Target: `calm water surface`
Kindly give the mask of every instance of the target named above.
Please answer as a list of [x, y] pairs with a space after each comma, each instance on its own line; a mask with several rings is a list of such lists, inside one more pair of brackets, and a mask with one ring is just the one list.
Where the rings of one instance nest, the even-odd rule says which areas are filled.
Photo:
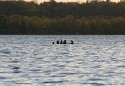
[[[70, 36], [72, 35], [65, 36], [57, 35], [59, 36], [54, 36], [50, 35], [46, 36], [29, 36], [31, 35], [25, 36], [19, 36], [15, 35], [11, 36], [7, 36], [1, 35], [0, 38], [0, 86], [125, 86], [125, 36], [119, 35], [118, 37], [117, 35], [113, 36], [112, 35], [108, 36], [103, 35], [103, 36], [98, 35], [90, 36], [86, 35], [82, 36]], [[57, 40], [60, 39], [65, 39], [69, 41], [72, 40], [76, 43], [72, 45], [68, 44], [62, 45], [56, 45], [58, 44], [53, 45], [52, 42]]]

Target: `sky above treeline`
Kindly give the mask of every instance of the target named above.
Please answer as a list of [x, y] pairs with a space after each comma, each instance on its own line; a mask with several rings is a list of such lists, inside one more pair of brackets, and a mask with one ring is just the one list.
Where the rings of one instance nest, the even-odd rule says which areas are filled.
[[[78, 2], [83, 3], [81, 2], [86, 2], [86, 0], [54, 0], [57, 2]], [[38, 3], [50, 1], [51, 0], [33, 0], [35, 1], [39, 2]], [[110, 0], [113, 2], [119, 2], [121, 0]], [[29, 1], [34, 1], [32, 0], [26, 0]], [[103, 1], [107, 1], [105, 0], [100, 0]]]

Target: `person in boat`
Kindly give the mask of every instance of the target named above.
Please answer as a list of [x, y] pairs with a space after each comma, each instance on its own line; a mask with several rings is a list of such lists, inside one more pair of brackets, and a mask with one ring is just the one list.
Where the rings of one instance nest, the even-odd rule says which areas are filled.
[[63, 42], [61, 38], [60, 44], [63, 44]]
[[57, 39], [57, 44], [59, 44], [59, 41]]
[[63, 44], [66, 44], [66, 40], [64, 40]]
[[72, 40], [71, 39], [71, 44], [74, 44]]

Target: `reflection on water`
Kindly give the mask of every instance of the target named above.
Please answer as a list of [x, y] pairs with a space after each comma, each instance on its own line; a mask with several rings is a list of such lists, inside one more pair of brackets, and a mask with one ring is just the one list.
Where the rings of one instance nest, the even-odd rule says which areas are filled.
[[[0, 86], [124, 86], [125, 84], [125, 57], [125, 36], [95, 36], [69, 36], [58, 36], [54, 36], [48, 35], [50, 36], [0, 36]], [[60, 45], [54, 44], [53, 46], [52, 42], [59, 39], [74, 40], [75, 44], [72, 45], [68, 44]]]

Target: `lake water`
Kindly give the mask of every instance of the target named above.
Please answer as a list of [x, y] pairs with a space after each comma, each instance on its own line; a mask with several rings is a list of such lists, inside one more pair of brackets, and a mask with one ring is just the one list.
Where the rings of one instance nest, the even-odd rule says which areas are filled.
[[[72, 35], [64, 36], [60, 35], [56, 36], [48, 35], [44, 36], [44, 35], [40, 36], [32, 35], [33, 36], [28, 35], [20, 36], [15, 35], [9, 36], [10, 35], [2, 36], [1, 34], [0, 39], [0, 86], [125, 86], [125, 36], [119, 35], [112, 35], [108, 36], [102, 35], [103, 36], [97, 35], [82, 35], [70, 36]], [[54, 44], [53, 46], [52, 42], [57, 40], [64, 39], [68, 41], [73, 40], [75, 44], [71, 45], [72, 44], [64, 44], [60, 45]]]

